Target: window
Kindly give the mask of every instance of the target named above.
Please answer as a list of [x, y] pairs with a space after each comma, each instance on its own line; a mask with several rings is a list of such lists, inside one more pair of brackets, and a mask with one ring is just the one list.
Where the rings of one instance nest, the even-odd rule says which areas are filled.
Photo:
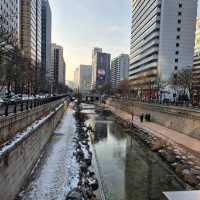
[[179, 51], [176, 51], [175, 54], [178, 55], [179, 53]]
[[178, 15], [181, 16], [183, 14], [180, 12], [178, 12]]
[[177, 70], [178, 70], [178, 66], [175, 66], [174, 69]]
[[176, 43], [176, 47], [179, 47], [181, 45], [178, 43]]
[[180, 32], [181, 28], [179, 27], [178, 26], [177, 31]]
[[180, 39], [180, 35], [176, 35], [178, 36], [175, 38]]
[[178, 20], [178, 24], [181, 24], [181, 20], [179, 18]]
[[182, 4], [180, 2], [179, 4], [179, 8], [182, 8]]
[[175, 62], [176, 63], [178, 63], [178, 59], [176, 57]]

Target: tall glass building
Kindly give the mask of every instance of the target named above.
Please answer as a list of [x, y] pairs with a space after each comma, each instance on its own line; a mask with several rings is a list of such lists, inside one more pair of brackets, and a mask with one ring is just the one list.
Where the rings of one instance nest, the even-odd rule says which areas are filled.
[[107, 53], [102, 52], [102, 49], [100, 48], [95, 48], [93, 49], [92, 62], [92, 89], [100, 89], [104, 86], [111, 83], [110, 69], [111, 55]]
[[150, 82], [155, 82], [158, 76], [163, 81], [168, 81], [173, 72], [187, 66], [192, 66], [193, 62], [193, 52], [194, 42], [195, 24], [197, 12], [197, 0], [132, 0], [132, 21], [131, 42], [130, 59], [129, 78], [133, 88], [139, 89], [147, 89]]
[[49, 1], [47, 0], [42, 0], [42, 52], [41, 52], [42, 57], [41, 74], [41, 80], [46, 80], [46, 76], [50, 68], [51, 62], [51, 34], [52, 18], [51, 7], [50, 9]]
[[40, 67], [41, 63], [41, 34], [42, 34], [41, 30], [42, 22], [41, 20], [42, 16], [41, 12], [42, 12], [41, 0], [21, 0], [21, 47], [26, 57], [32, 60], [33, 63], [38, 67]]

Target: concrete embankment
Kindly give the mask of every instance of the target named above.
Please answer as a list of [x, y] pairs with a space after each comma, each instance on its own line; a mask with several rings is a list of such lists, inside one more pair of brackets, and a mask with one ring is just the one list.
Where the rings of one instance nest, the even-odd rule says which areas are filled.
[[54, 101], [37, 107], [32, 108], [31, 110], [27, 110], [20, 112], [19, 113], [10, 115], [6, 117], [5, 116], [1, 117], [0, 118], [0, 145], [7, 141], [9, 139], [16, 135], [15, 134], [15, 133], [21, 131], [25, 128], [32, 124], [35, 121], [46, 115], [50, 112], [62, 102], [63, 102], [63, 99], [59, 99], [61, 100]]
[[16, 196], [28, 178], [35, 165], [39, 158], [45, 146], [48, 142], [53, 133], [53, 131], [62, 117], [63, 116], [65, 104], [62, 102], [49, 112], [45, 112], [45, 116], [43, 113], [43, 116], [25, 129], [16, 134], [2, 146], [0, 148], [0, 199], [5, 200], [14, 200]]
[[[155, 123], [148, 122], [140, 123], [137, 117], [134, 117], [133, 126], [129, 126], [130, 134], [136, 135], [151, 148], [151, 150], [155, 152], [165, 160], [174, 171], [185, 183], [185, 187], [188, 189], [200, 189], [200, 164], [199, 153], [198, 149], [192, 150], [192, 144], [195, 144], [199, 142], [199, 140], [191, 138], [190, 137], [166, 128], [166, 127], [158, 125], [161, 130], [157, 129], [156, 131], [153, 127], [157, 127]], [[131, 119], [131, 114], [116, 106], [107, 105], [106, 108], [110, 110], [114, 114], [115, 114], [118, 119], [118, 123], [122, 123], [126, 128]], [[191, 147], [190, 148], [183, 145], [186, 139], [186, 143], [190, 143]], [[174, 137], [169, 139], [168, 135]], [[174, 135], [170, 133], [171, 131]], [[166, 133], [165, 135], [161, 133]], [[152, 130], [151, 128], [152, 125]]]
[[133, 101], [129, 101], [124, 99], [111, 99], [111, 98], [106, 101], [106, 104], [122, 110], [130, 114], [130, 113], [134, 113], [134, 115], [138, 116], [142, 113], [147, 113], [151, 114], [151, 120], [156, 123], [168, 128], [179, 132], [192, 137], [195, 138], [200, 139], [200, 110], [196, 109], [180, 107], [172, 106], [168, 106], [153, 104], [146, 103]]

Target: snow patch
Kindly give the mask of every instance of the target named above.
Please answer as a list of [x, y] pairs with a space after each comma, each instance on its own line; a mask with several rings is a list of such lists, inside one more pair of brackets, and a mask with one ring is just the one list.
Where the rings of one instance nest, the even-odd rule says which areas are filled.
[[53, 114], [59, 110], [63, 105], [62, 103], [61, 105], [54, 109], [56, 110], [51, 112], [46, 116], [44, 117], [39, 120], [35, 121], [31, 126], [27, 127], [24, 131], [19, 133], [19, 132], [11, 139], [2, 145], [0, 147], [0, 156], [1, 156], [5, 153], [12, 149], [13, 148], [21, 141], [29, 136], [32, 132], [33, 131], [37, 129], [39, 127], [50, 118], [51, 118]]

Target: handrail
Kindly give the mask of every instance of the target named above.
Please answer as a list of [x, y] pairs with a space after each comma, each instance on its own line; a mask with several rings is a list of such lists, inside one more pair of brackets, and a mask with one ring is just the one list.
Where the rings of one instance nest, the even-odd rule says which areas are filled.
[[22, 112], [26, 110], [31, 110], [42, 105], [44, 105], [58, 100], [64, 98], [68, 97], [68, 95], [58, 95], [60, 96], [56, 96], [44, 98], [39, 98], [33, 99], [21, 100], [11, 101], [3, 102], [1, 106], [0, 107], [0, 117], [6, 117], [10, 115], [11, 114], [17, 114], [18, 112]]

